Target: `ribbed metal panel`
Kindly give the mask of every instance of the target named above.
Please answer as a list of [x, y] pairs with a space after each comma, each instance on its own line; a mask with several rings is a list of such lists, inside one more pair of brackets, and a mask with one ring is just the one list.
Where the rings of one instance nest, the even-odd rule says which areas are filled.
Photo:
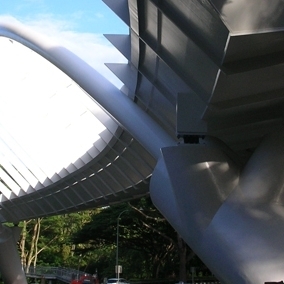
[[[130, 62], [124, 65], [108, 64], [109, 68], [126, 84], [121, 90], [177, 142], [176, 135], [190, 135], [198, 133], [215, 136], [221, 139], [234, 149], [245, 156], [249, 155], [264, 134], [272, 129], [277, 129], [283, 122], [283, 59], [283, 37], [281, 9], [275, 14], [275, 18], [256, 28], [261, 13], [256, 13], [251, 27], [241, 26], [227, 20], [231, 12], [228, 6], [222, 1], [149, 0], [141, 1], [105, 1], [130, 27], [130, 35], [110, 35], [106, 36]], [[91, 206], [98, 206], [124, 200], [136, 195], [147, 194], [147, 183], [157, 160], [123, 128], [127, 120], [120, 122], [120, 127], [107, 115], [90, 106], [90, 110], [106, 127], [94, 145], [80, 158], [51, 176], [47, 176], [31, 161], [23, 163], [20, 153], [8, 152], [3, 153], [3, 168], [11, 172], [10, 178], [2, 174], [2, 180], [7, 182], [15, 181], [17, 185], [11, 185], [15, 193], [6, 187], [1, 198], [3, 218], [9, 220], [23, 219], [34, 216], [74, 210]], [[265, 19], [269, 19], [275, 5], [266, 10]], [[232, 6], [239, 10], [243, 2], [232, 1]], [[182, 109], [181, 119], [190, 123], [176, 124]], [[244, 7], [244, 17], [249, 17], [249, 7]], [[32, 202], [37, 202], [41, 206], [28, 209]], [[61, 202], [53, 202], [53, 193]], [[3, 137], [9, 134], [2, 129]], [[282, 7], [280, 2], [275, 1]]]

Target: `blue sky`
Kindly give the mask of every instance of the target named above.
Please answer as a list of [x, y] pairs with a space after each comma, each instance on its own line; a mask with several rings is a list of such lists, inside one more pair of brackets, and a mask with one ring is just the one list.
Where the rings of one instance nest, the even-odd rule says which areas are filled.
[[117, 79], [104, 65], [104, 63], [116, 63], [126, 62], [119, 52], [104, 38], [103, 34], [128, 34], [128, 27], [101, 0], [76, 0], [72, 1], [64, 0], [0, 0], [0, 17], [12, 17], [31, 28], [49, 37], [75, 53], [86, 61], [116, 85], [120, 88], [121, 84]]
[[69, 27], [79, 32], [100, 33], [127, 33], [127, 26], [100, 0], [74, 0], [76, 1], [61, 0], [0, 0], [0, 14], [12, 15], [22, 22], [28, 21], [44, 19], [50, 18], [49, 19], [64, 23], [68, 23]]

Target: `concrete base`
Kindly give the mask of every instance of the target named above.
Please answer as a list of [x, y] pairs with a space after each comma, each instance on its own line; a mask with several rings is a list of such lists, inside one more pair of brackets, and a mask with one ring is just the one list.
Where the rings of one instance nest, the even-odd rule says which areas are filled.
[[27, 282], [26, 277], [21, 264], [19, 253], [17, 247], [17, 238], [20, 234], [21, 228], [15, 227], [10, 228], [0, 224], [0, 269], [3, 280], [5, 284], [26, 284]]

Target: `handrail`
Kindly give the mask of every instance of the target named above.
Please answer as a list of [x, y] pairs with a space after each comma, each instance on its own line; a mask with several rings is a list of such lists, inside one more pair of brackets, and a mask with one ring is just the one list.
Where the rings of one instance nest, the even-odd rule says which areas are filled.
[[67, 283], [71, 283], [71, 281], [76, 279], [77, 280], [81, 278], [83, 276], [87, 276], [91, 277], [92, 275], [85, 272], [74, 269], [61, 267], [53, 267], [38, 266], [34, 267], [29, 267], [29, 269], [23, 269], [26, 273], [26, 277], [37, 278], [42, 278], [57, 279], [63, 281]]

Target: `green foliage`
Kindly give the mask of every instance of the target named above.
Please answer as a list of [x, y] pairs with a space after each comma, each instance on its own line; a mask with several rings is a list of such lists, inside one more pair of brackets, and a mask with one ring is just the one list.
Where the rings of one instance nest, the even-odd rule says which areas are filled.
[[[45, 218], [41, 219], [41, 230], [37, 245], [40, 252], [37, 258], [37, 265], [44, 266], [66, 267], [80, 270], [91, 274], [98, 272], [100, 278], [115, 276], [115, 271], [117, 247], [117, 236], [118, 238], [118, 259], [123, 268], [122, 277], [129, 279], [182, 279], [178, 276], [180, 269], [180, 248], [178, 244], [178, 236], [175, 231], [154, 206], [149, 198], [144, 198], [113, 206], [87, 211]], [[31, 220], [26, 223], [26, 250], [30, 250], [33, 229], [37, 220]], [[185, 270], [190, 271], [190, 257], [195, 255], [184, 243], [183, 248], [188, 257]], [[199, 262], [198, 258], [194, 257], [191, 261]], [[24, 225], [20, 222], [19, 226]]]
[[[80, 230], [83, 225], [90, 220], [93, 211], [85, 211], [81, 212], [44, 218], [41, 221], [41, 229], [40, 236], [38, 241], [37, 248], [40, 252], [37, 259], [37, 265], [44, 266], [62, 266], [66, 267], [77, 268], [78, 264], [78, 256], [74, 256], [74, 245], [71, 241], [73, 234]], [[28, 220], [26, 227], [26, 235], [25, 250], [29, 251], [32, 243], [33, 229], [37, 220]], [[23, 226], [22, 221], [18, 226]]]
[[178, 274], [179, 257], [177, 251], [177, 234], [174, 230], [154, 206], [149, 198], [143, 198], [139, 200], [135, 200], [130, 203], [126, 203], [104, 208], [92, 216], [92, 220], [84, 225], [73, 237], [73, 242], [77, 244], [76, 253], [84, 255], [87, 252], [92, 252], [93, 258], [93, 262], [98, 269], [100, 275], [108, 277], [115, 276], [114, 269], [116, 262], [117, 221], [119, 215], [119, 264], [123, 266], [123, 277], [128, 278], [145, 278], [170, 277]]

